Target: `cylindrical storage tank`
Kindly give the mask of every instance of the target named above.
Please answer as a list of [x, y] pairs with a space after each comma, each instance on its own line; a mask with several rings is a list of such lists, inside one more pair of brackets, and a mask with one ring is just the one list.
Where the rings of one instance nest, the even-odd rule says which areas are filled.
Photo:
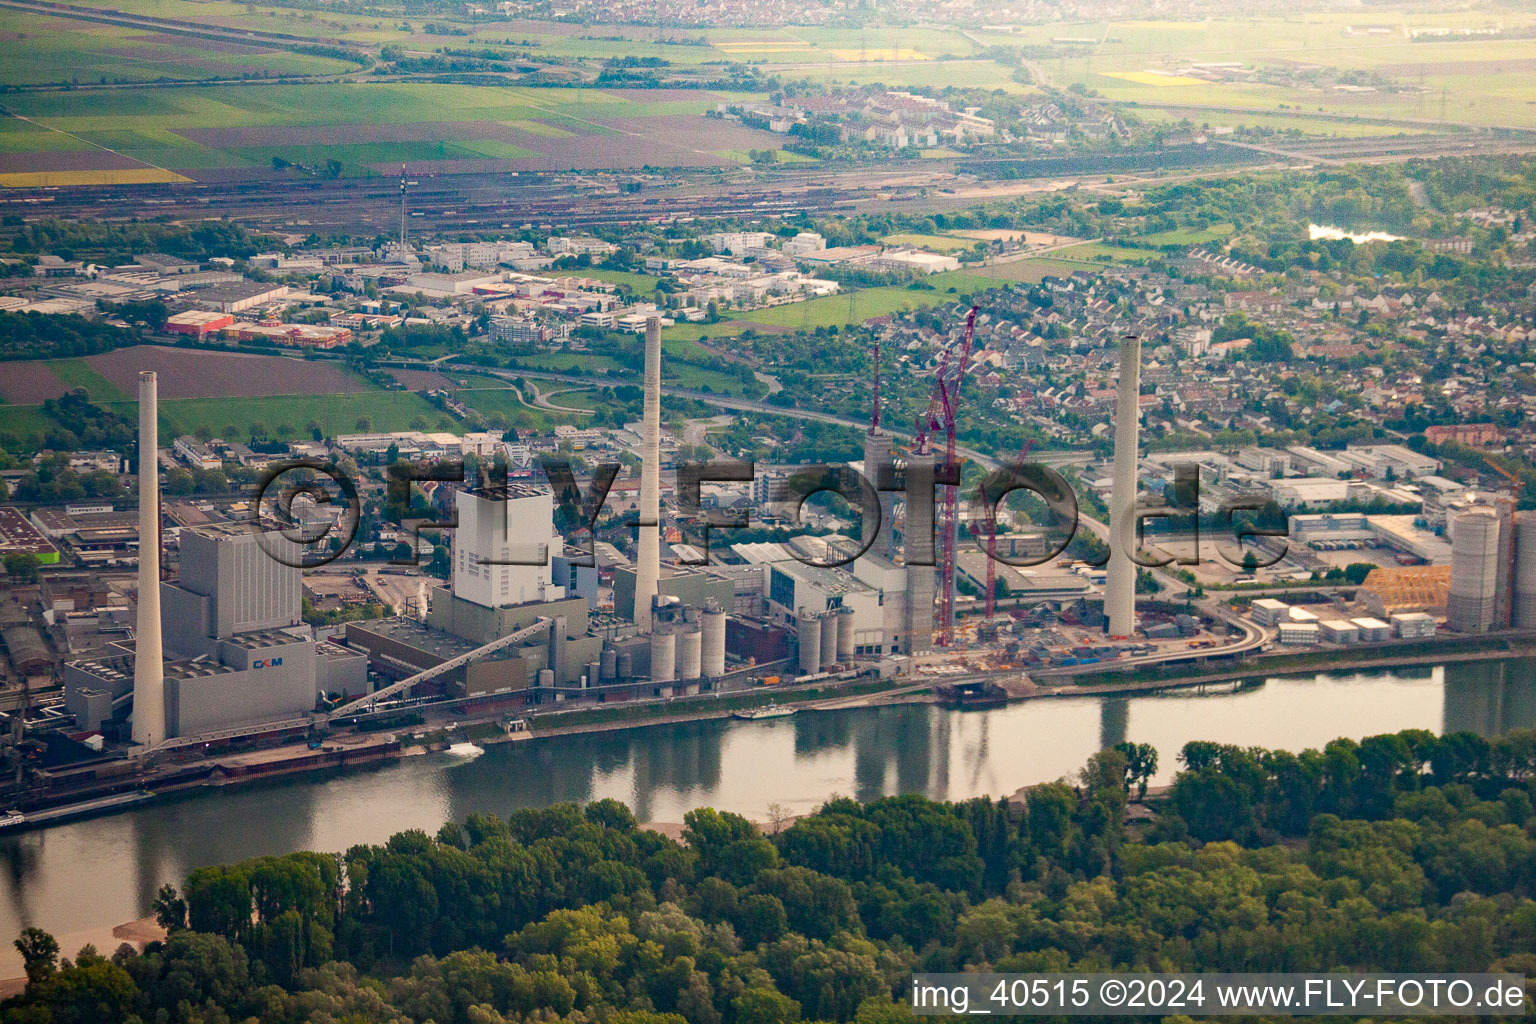
[[628, 651], [624, 651], [617, 654], [615, 666], [615, 680], [630, 680], [634, 678], [633, 655]]
[[1499, 521], [1494, 508], [1476, 507], [1452, 516], [1448, 524], [1452, 548], [1452, 567], [1447, 606], [1447, 623], [1450, 628], [1465, 633], [1485, 633], [1494, 621], [1497, 590]]
[[585, 673], [586, 679], [585, 686], [595, 686], [599, 684], [601, 667], [599, 661], [593, 661], [586, 664], [586, 669]]
[[606, 683], [615, 681], [617, 674], [617, 653], [611, 648], [602, 652], [600, 660], [600, 678], [602, 682]]
[[799, 644], [799, 667], [802, 674], [813, 674], [821, 670], [821, 643], [822, 623], [816, 614], [803, 611], [798, 615], [797, 632]]
[[820, 640], [820, 657], [822, 670], [826, 670], [838, 661], [837, 650], [837, 622], [836, 613], [830, 611], [823, 614], [822, 619], [822, 628]]
[[725, 674], [725, 654], [726, 620], [725, 612], [712, 603], [705, 609], [702, 619], [701, 675], [714, 679]]
[[838, 610], [837, 619], [837, 653], [839, 662], [849, 663], [855, 654], [854, 629], [854, 611], [850, 608], [844, 607]]
[[1513, 626], [1523, 629], [1536, 629], [1536, 511], [1523, 511], [1516, 514], [1516, 546], [1513, 594]]
[[677, 678], [681, 680], [695, 680], [702, 674], [701, 667], [702, 634], [699, 629], [688, 629], [678, 634], [677, 651]]
[[651, 672], [650, 677], [653, 682], [672, 682], [676, 677], [677, 636], [671, 632], [656, 632], [651, 635], [650, 653], [651, 659]]
[[553, 687], [555, 683], [555, 675], [552, 669], [545, 668], [538, 671], [537, 676], [537, 686], [545, 688]]

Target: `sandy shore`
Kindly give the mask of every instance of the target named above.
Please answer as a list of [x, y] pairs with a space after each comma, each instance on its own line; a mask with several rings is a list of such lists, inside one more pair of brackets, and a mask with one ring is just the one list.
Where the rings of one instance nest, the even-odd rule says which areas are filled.
[[[57, 935], [62, 957], [73, 958], [80, 949], [87, 945], [94, 945], [100, 954], [110, 957], [121, 944], [126, 943], [141, 951], [149, 942], [164, 939], [165, 933], [152, 916], [113, 926], [105, 926]], [[8, 943], [0, 953], [0, 979], [0, 999], [23, 991], [26, 981], [21, 958], [13, 943]]]

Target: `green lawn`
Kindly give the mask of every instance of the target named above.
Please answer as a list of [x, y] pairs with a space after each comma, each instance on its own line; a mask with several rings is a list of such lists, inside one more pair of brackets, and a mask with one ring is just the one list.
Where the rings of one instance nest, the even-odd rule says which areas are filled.
[[635, 293], [648, 294], [653, 293], [661, 278], [647, 274], [602, 268], [589, 268], [551, 271], [549, 276], [560, 278], [565, 277], [583, 277], [618, 285], [628, 285]]
[[957, 238], [953, 236], [910, 233], [901, 233], [884, 237], [882, 241], [888, 245], [909, 245], [942, 252], [972, 249], [978, 242], [972, 239]]
[[[829, 296], [798, 303], [736, 314], [736, 319], [769, 325], [803, 329], [830, 326], [842, 326], [893, 313], [927, 307], [945, 301], [948, 297], [942, 290], [918, 290], [892, 286], [863, 289], [844, 295]], [[852, 298], [852, 307], [850, 312], [850, 294]]]
[[[56, 422], [44, 414], [40, 405], [0, 405], [0, 447], [15, 453], [30, 455], [35, 453], [40, 445], [42, 437], [59, 426]], [[35, 435], [35, 443], [31, 435]]]
[[1223, 222], [1202, 230], [1193, 228], [1177, 229], [1140, 236], [1138, 241], [1148, 246], [1178, 245], [1183, 246], [1202, 244], [1224, 239], [1236, 229], [1232, 223]]
[[748, 328], [740, 324], [724, 323], [709, 324], [705, 323], [681, 323], [663, 329], [664, 342], [674, 340], [696, 341], [705, 338], [727, 338], [739, 335]]
[[561, 373], [588, 374], [603, 371], [622, 373], [625, 369], [611, 356], [588, 353], [562, 352], [533, 355], [522, 355], [513, 357], [518, 365], [508, 368], [513, 373], [519, 368]]

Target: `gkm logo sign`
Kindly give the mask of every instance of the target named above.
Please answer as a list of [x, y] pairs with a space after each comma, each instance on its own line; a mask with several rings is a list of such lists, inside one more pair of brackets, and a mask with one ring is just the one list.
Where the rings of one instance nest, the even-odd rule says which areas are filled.
[[266, 659], [256, 659], [252, 661], [252, 669], [259, 669], [282, 666], [283, 662], [283, 657], [273, 657]]
[[[905, 561], [907, 565], [935, 566], [934, 526], [939, 487], [959, 487], [965, 461], [951, 463], [920, 461], [899, 465], [892, 461], [875, 467], [874, 481], [847, 465], [807, 464], [787, 476], [782, 498], [771, 502], [777, 517], [799, 527], [805, 503], [818, 494], [835, 494], [861, 513], [863, 542], [854, 553], [817, 562], [789, 548], [789, 555], [807, 566], [827, 568], [848, 565], [874, 545], [882, 519], [881, 492], [901, 493], [906, 506]], [[272, 465], [257, 486], [251, 526], [266, 553], [279, 563], [303, 569], [324, 565], [343, 555], [355, 541], [360, 519], [358, 487], [333, 464], [305, 458]], [[970, 502], [970, 530], [979, 550], [1003, 564], [1021, 568], [1045, 564], [1061, 556], [1082, 525], [1079, 504], [1069, 481], [1051, 466], [1023, 461], [990, 470], [977, 486]], [[1177, 466], [1169, 505], [1138, 508], [1111, 544], [1120, 546], [1138, 566], [1197, 565], [1202, 519], [1198, 468], [1193, 465]], [[752, 483], [756, 475], [753, 461], [678, 462], [675, 499], [681, 518], [692, 524], [702, 556], [681, 565], [708, 565], [710, 530], [746, 528], [752, 522], [749, 509], [705, 509], [700, 498], [703, 483]], [[539, 464], [552, 488], [559, 511], [586, 534], [585, 549], [571, 564], [595, 567], [594, 528], [621, 464], [598, 464], [583, 490], [567, 460], [543, 459]], [[463, 462], [413, 463], [400, 461], [388, 467], [385, 519], [404, 528], [411, 557], [390, 563], [414, 566], [420, 529], [456, 530], [457, 516], [442, 521], [408, 517], [413, 482], [465, 482]], [[1286, 538], [1288, 527], [1262, 527], [1251, 516], [1238, 520], [1236, 513], [1260, 513], [1267, 503], [1258, 497], [1228, 501], [1213, 515], [1216, 532], [1234, 540], [1236, 545], [1216, 544], [1217, 555], [1237, 569], [1269, 568], [1285, 557], [1288, 545], [1263, 553], [1242, 546], [1246, 538]], [[993, 532], [1001, 503], [1018, 490], [1034, 494], [1048, 509], [1047, 521], [1034, 524], [1048, 538], [1045, 552], [1032, 555], [988, 552], [985, 538]], [[1193, 536], [1194, 556], [1153, 555], [1144, 548], [1147, 523], [1157, 519], [1183, 520]], [[302, 497], [317, 506], [345, 502], [341, 517], [296, 515], [295, 502]], [[505, 487], [507, 465], [499, 462], [478, 472], [482, 492]], [[547, 553], [540, 551], [526, 558], [481, 559], [488, 564], [545, 564]], [[511, 535], [514, 524], [503, 519], [503, 536]], [[658, 527], [658, 522], [637, 521], [635, 527]], [[1103, 566], [1108, 554], [1088, 564]]]

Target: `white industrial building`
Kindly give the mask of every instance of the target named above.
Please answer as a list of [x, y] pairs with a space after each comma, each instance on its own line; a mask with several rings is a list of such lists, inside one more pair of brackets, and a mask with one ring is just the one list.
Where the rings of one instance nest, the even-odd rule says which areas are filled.
[[1433, 616], [1423, 612], [1403, 612], [1390, 615], [1390, 622], [1397, 636], [1406, 639], [1431, 638], [1436, 635], [1437, 623]]
[[553, 584], [551, 558], [563, 550], [563, 543], [553, 526], [553, 494], [547, 489], [510, 483], [503, 488], [478, 492], [459, 491], [456, 496], [458, 527], [452, 533], [453, 558], [452, 585], [454, 594], [483, 607], [500, 608], [564, 598], [564, 588]]

